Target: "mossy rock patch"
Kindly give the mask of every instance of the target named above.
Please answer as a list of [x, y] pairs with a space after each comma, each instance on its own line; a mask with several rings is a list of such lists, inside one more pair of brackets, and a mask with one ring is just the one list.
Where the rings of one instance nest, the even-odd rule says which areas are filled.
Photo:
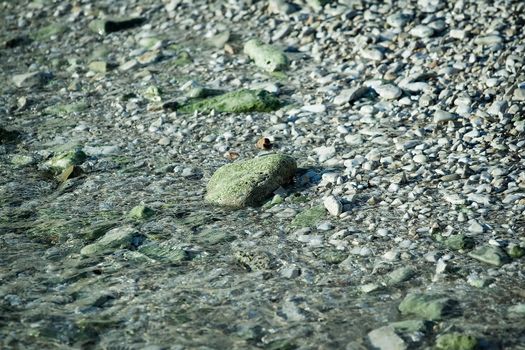
[[224, 165], [215, 172], [208, 183], [205, 199], [207, 203], [236, 208], [259, 205], [266, 199], [278, 188], [290, 182], [294, 175], [297, 168], [296, 162], [292, 157], [281, 154], [271, 154], [251, 159]]

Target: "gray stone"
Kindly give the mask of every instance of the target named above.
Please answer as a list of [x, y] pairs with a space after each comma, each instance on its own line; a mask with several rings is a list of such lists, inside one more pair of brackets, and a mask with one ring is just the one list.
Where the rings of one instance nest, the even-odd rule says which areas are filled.
[[416, 37], [421, 38], [427, 38], [431, 37], [434, 33], [434, 31], [431, 27], [424, 25], [418, 25], [416, 26], [410, 30], [410, 34]]
[[379, 85], [372, 87], [381, 98], [384, 99], [389, 100], [396, 99], [402, 95], [402, 90], [398, 87], [392, 84], [381, 84], [383, 85]]
[[396, 333], [392, 327], [388, 326], [384, 326], [376, 329], [368, 333], [368, 337], [372, 345], [375, 348], [382, 350], [403, 350], [407, 349], [407, 345], [403, 339], [398, 335]]
[[134, 237], [138, 236], [137, 232], [133, 226], [124, 226], [115, 228], [105, 233], [105, 235], [95, 242], [86, 246], [81, 249], [81, 255], [92, 255], [102, 253], [111, 250], [119, 248], [131, 247], [134, 242]]
[[286, 55], [282, 51], [271, 45], [265, 44], [255, 38], [246, 42], [244, 46], [244, 53], [250, 57], [255, 63], [259, 67], [269, 72], [280, 71], [285, 70], [288, 65], [288, 60]]
[[324, 205], [328, 212], [333, 216], [338, 216], [342, 213], [343, 209], [343, 206], [340, 200], [335, 197], [335, 196], [331, 195], [331, 196], [326, 197], [323, 202]]
[[342, 90], [334, 99], [333, 103], [336, 105], [342, 105], [346, 103], [350, 103], [355, 101], [362, 97], [368, 90], [368, 87], [364, 86], [358, 86], [351, 88]]
[[494, 246], [490, 245], [485, 245], [475, 249], [473, 252], [469, 252], [468, 256], [475, 259], [488, 264], [499, 267], [511, 261], [506, 253], [499, 247]]
[[416, 315], [427, 320], [439, 320], [455, 312], [457, 303], [456, 301], [445, 296], [437, 294], [432, 294], [410, 293], [403, 300], [398, 307], [400, 312], [405, 315]]
[[12, 78], [13, 83], [19, 88], [34, 87], [40, 86], [44, 85], [52, 79], [53, 77], [52, 73], [48, 72], [33, 72], [29, 73], [14, 75]]
[[213, 175], [209, 181], [205, 198], [206, 202], [223, 206], [238, 208], [249, 206], [255, 206], [260, 204], [272, 194], [276, 189], [289, 183], [293, 177], [297, 168], [296, 162], [292, 157], [281, 154], [270, 154], [225, 165], [218, 169]]

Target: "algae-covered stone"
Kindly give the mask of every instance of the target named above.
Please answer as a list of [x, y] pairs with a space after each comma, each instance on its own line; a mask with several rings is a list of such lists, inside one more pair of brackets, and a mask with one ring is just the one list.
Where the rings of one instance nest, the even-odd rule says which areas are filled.
[[297, 228], [312, 227], [316, 226], [326, 215], [326, 211], [323, 205], [317, 205], [303, 211], [296, 215], [290, 224], [289, 227], [293, 229]]
[[48, 113], [62, 116], [66, 116], [70, 114], [79, 113], [88, 110], [89, 106], [86, 101], [82, 100], [76, 102], [63, 104], [59, 104], [47, 107], [45, 110], [47, 114]]
[[134, 18], [124, 19], [99, 19], [91, 21], [88, 26], [92, 31], [100, 35], [103, 35], [118, 31], [124, 30], [136, 27], [140, 25], [145, 22], [145, 18], [139, 17]]
[[265, 112], [278, 109], [281, 105], [280, 100], [265, 90], [256, 90], [243, 89], [231, 92], [220, 95], [207, 98], [200, 100], [192, 101], [180, 107], [178, 111], [185, 113], [190, 113], [195, 111], [206, 112], [213, 110], [220, 112], [240, 113], [247, 112]]
[[276, 189], [290, 182], [294, 175], [297, 168], [296, 162], [292, 157], [281, 154], [270, 154], [251, 159], [232, 163], [223, 166], [216, 171], [211, 178], [208, 184], [205, 199], [207, 203], [237, 208], [260, 205]]
[[478, 340], [473, 336], [459, 333], [455, 332], [455, 333], [444, 334], [437, 337], [436, 341], [435, 348], [441, 350], [472, 350], [476, 348], [478, 344]]
[[193, 259], [189, 252], [181, 248], [168, 243], [161, 243], [151, 242], [153, 243], [146, 244], [142, 246], [138, 250], [139, 252], [145, 255], [149, 258], [159, 261], [167, 263], [178, 263], [182, 261], [187, 261]]
[[468, 237], [463, 234], [458, 234], [449, 237], [446, 239], [445, 244], [447, 247], [453, 250], [457, 250], [468, 249], [472, 248], [474, 245], [474, 240], [470, 237]]
[[155, 213], [156, 212], [152, 209], [142, 204], [136, 206], [130, 210], [129, 214], [128, 214], [130, 218], [141, 220], [146, 219], [154, 215]]
[[404, 266], [397, 269], [391, 272], [388, 276], [387, 280], [387, 284], [391, 286], [408, 280], [415, 276], [416, 272], [412, 267], [408, 266]]
[[285, 69], [288, 65], [288, 60], [286, 55], [282, 51], [278, 49], [273, 46], [266, 44], [257, 39], [251, 39], [245, 43], [244, 48], [244, 53], [250, 57], [255, 63], [259, 67], [269, 72], [280, 71]]
[[517, 259], [522, 257], [525, 256], [525, 248], [519, 245], [512, 243], [510, 244], [509, 244], [506, 250], [507, 254], [512, 258]]
[[500, 247], [489, 245], [485, 245], [477, 248], [473, 251], [468, 254], [471, 257], [482, 262], [495, 266], [499, 267], [511, 261], [506, 254]]
[[102, 253], [111, 249], [128, 247], [133, 245], [135, 238], [139, 236], [136, 231], [132, 226], [124, 226], [115, 228], [105, 233], [100, 239], [93, 243], [86, 246], [81, 249], [81, 255], [91, 255], [95, 254]]
[[416, 315], [428, 320], [437, 320], [455, 312], [456, 310], [457, 301], [441, 295], [424, 294], [416, 293], [409, 293], [400, 304], [398, 308], [401, 313], [405, 315], [410, 314]]
[[85, 153], [80, 149], [78, 148], [73, 150], [62, 153], [55, 156], [49, 160], [45, 162], [45, 165], [52, 170], [56, 172], [61, 172], [73, 165], [80, 165], [87, 157]]

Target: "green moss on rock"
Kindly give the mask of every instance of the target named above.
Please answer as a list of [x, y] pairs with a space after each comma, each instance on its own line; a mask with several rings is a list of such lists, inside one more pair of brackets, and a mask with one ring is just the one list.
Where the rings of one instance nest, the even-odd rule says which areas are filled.
[[441, 350], [475, 350], [478, 344], [478, 340], [473, 336], [459, 333], [455, 333], [443, 334], [437, 338], [435, 348]]
[[177, 110], [184, 113], [190, 113], [196, 111], [205, 112], [213, 110], [220, 112], [236, 113], [251, 112], [265, 112], [278, 109], [282, 105], [281, 101], [270, 93], [264, 90], [255, 90], [244, 89], [220, 95], [198, 100], [193, 100], [182, 106]]
[[429, 294], [409, 293], [400, 304], [398, 308], [401, 313], [405, 315], [416, 315], [427, 320], [438, 320], [443, 318], [448, 315], [455, 313], [457, 302], [442, 295], [433, 295]]
[[138, 205], [131, 209], [128, 215], [133, 219], [142, 220], [146, 219], [154, 215], [155, 214], [154, 210], [142, 204]]
[[282, 186], [290, 182], [297, 168], [296, 162], [292, 157], [281, 154], [271, 154], [267, 155], [224, 165], [215, 172], [209, 181], [205, 198], [206, 202], [223, 206], [238, 208], [250, 206], [257, 206], [270, 196], [273, 191]]
[[316, 226], [326, 215], [326, 209], [321, 205], [317, 205], [303, 211], [296, 215], [290, 224], [288, 228], [295, 229]]
[[55, 156], [46, 162], [45, 165], [52, 170], [58, 173], [73, 165], [80, 165], [88, 156], [80, 149], [78, 148], [73, 150], [62, 153]]

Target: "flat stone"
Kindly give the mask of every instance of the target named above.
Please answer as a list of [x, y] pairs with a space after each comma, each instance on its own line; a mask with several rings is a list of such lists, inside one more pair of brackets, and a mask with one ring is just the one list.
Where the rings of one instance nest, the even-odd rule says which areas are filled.
[[190, 113], [195, 111], [204, 112], [208, 112], [214, 110], [218, 112], [241, 113], [246, 112], [265, 112], [277, 109], [281, 106], [281, 101], [276, 97], [270, 93], [264, 90], [256, 90], [243, 89], [223, 94], [218, 96], [214, 96], [203, 99], [190, 100], [190, 102], [181, 106], [176, 110], [185, 113]]
[[326, 215], [326, 209], [322, 205], [317, 205], [310, 208], [304, 210], [296, 215], [290, 224], [288, 228], [294, 229], [310, 227], [315, 227]]
[[427, 38], [431, 37], [434, 33], [434, 31], [431, 27], [424, 25], [418, 25], [416, 26], [410, 30], [410, 34], [416, 37], [421, 38]]
[[29, 73], [14, 75], [12, 78], [13, 83], [20, 88], [29, 87], [33, 87], [45, 85], [45, 84], [54, 77], [50, 72], [31, 72]]
[[412, 267], [408, 266], [405, 266], [398, 268], [388, 274], [387, 280], [387, 284], [390, 285], [394, 285], [408, 280], [415, 276], [416, 272]]
[[128, 246], [132, 246], [133, 238], [138, 235], [134, 227], [132, 226], [124, 226], [115, 228], [107, 232], [98, 240], [92, 244], [87, 245], [81, 249], [81, 255], [91, 255], [95, 254], [102, 253], [109, 250], [119, 248], [123, 248]]
[[255, 206], [260, 204], [272, 194], [276, 189], [289, 183], [293, 177], [297, 168], [296, 162], [292, 157], [281, 154], [270, 154], [247, 160], [239, 161], [225, 165], [218, 169], [213, 175], [209, 181], [205, 198], [206, 202], [223, 206], [238, 208], [249, 206]]
[[403, 339], [398, 335], [396, 333], [392, 327], [388, 326], [384, 326], [376, 329], [368, 333], [368, 337], [372, 345], [375, 348], [382, 350], [403, 350], [407, 349], [407, 345]]
[[403, 300], [398, 307], [400, 312], [405, 315], [409, 315], [410, 314], [419, 316], [427, 320], [439, 320], [451, 314], [455, 311], [456, 301], [442, 295], [425, 294], [417, 293], [410, 293]]
[[434, 113], [434, 117], [433, 119], [435, 124], [442, 123], [446, 123], [446, 122], [455, 120], [457, 118], [455, 114], [441, 110], [436, 110]]
[[481, 36], [474, 39], [474, 43], [478, 44], [479, 45], [490, 46], [502, 43], [503, 42], [503, 38], [501, 36], [497, 35], [490, 35], [486, 36]]
[[377, 94], [383, 99], [390, 100], [395, 99], [401, 96], [402, 94], [402, 90], [398, 87], [392, 84], [383, 84], [373, 87], [372, 87]]
[[511, 261], [506, 253], [499, 247], [494, 246], [490, 245], [485, 245], [475, 249], [474, 251], [468, 253], [468, 256], [482, 262], [495, 266], [499, 267]]
[[334, 99], [333, 102], [335, 105], [342, 105], [346, 103], [350, 103], [357, 100], [363, 96], [367, 91], [368, 93], [369, 88], [365, 86], [358, 86], [351, 88], [347, 89], [343, 89]]

